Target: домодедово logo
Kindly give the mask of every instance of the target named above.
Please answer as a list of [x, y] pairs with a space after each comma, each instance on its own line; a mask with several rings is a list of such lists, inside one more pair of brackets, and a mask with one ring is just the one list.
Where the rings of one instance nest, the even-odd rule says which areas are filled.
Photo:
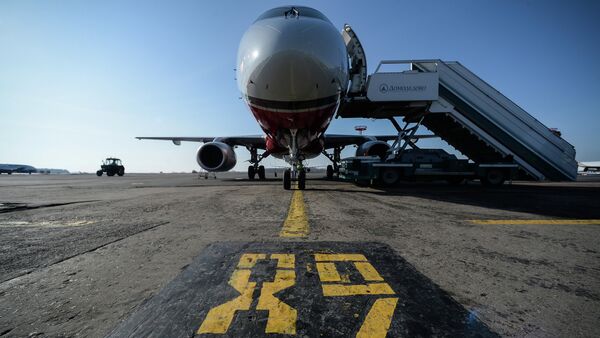
[[384, 83], [379, 86], [379, 91], [384, 94], [388, 92], [388, 85]]

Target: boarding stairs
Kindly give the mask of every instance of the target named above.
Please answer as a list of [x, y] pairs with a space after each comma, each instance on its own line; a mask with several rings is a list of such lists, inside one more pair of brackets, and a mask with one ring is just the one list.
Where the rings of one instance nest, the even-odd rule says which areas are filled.
[[[577, 166], [574, 147], [501, 93], [458, 62], [435, 60], [402, 60], [382, 61], [366, 81], [366, 85], [351, 86], [351, 91], [343, 101], [338, 111], [337, 117], [348, 118], [358, 117], [394, 119], [401, 116], [405, 122], [417, 121], [470, 159], [477, 163], [517, 164], [526, 177], [537, 180], [550, 180], [554, 181], [575, 180], [577, 176]], [[408, 71], [382, 71], [386, 67], [405, 65]]]

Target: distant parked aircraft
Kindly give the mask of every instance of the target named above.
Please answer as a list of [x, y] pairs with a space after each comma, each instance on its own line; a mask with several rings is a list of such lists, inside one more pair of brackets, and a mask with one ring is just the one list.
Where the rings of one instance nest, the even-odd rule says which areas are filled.
[[580, 162], [578, 163], [579, 171], [578, 169], [579, 174], [600, 174], [600, 161], [596, 161], [592, 162]]
[[20, 164], [0, 164], [0, 174], [5, 173], [9, 174], [9, 175], [13, 173], [27, 173], [29, 174], [38, 172], [36, 168], [32, 166]]

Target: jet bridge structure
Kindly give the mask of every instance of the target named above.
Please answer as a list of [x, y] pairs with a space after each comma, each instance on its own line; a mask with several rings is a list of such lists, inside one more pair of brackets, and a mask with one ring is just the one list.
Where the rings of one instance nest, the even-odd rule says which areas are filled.
[[[338, 118], [367, 118], [390, 119], [399, 131], [399, 137], [406, 140], [407, 134], [399, 128], [395, 118], [402, 117], [405, 123], [420, 123], [476, 163], [517, 164], [521, 175], [530, 179], [559, 181], [575, 180], [577, 176], [577, 166], [574, 147], [460, 63], [437, 60], [396, 60], [381, 62], [373, 74], [367, 77], [354, 75], [352, 88], [338, 110]], [[390, 72], [381, 69], [404, 65], [409, 70]], [[366, 70], [354, 70], [354, 74], [366, 74]], [[360, 64], [366, 69], [364, 54]]]

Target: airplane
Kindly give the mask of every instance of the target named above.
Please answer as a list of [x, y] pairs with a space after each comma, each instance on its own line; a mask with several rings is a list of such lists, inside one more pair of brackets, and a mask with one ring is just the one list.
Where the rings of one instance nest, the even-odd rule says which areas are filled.
[[342, 149], [350, 144], [358, 146], [356, 156], [384, 156], [390, 147], [387, 141], [396, 140], [399, 135], [334, 135], [325, 133], [342, 100], [347, 94], [351, 77], [356, 75], [356, 60], [350, 61], [344, 33], [351, 32], [350, 26], [346, 25], [342, 33], [338, 32], [330, 20], [319, 11], [309, 7], [287, 6], [267, 10], [254, 21], [244, 34], [238, 48], [236, 75], [238, 87], [246, 103], [265, 135], [214, 137], [135, 137], [139, 139], [168, 140], [179, 146], [184, 141], [205, 143], [197, 150], [196, 158], [199, 165], [205, 170], [211, 172], [228, 171], [236, 165], [235, 146], [244, 146], [251, 153], [248, 170], [248, 177], [251, 181], [258, 174], [259, 179], [265, 179], [265, 168], [259, 163], [268, 156], [285, 160], [291, 167], [284, 171], [283, 188], [289, 191], [292, 179], [297, 181], [298, 189], [303, 190], [306, 184], [306, 171], [302, 161], [324, 154], [333, 164], [327, 166], [327, 177], [331, 179], [337, 170]]
[[0, 164], [0, 174], [5, 173], [9, 175], [13, 173], [27, 173], [29, 174], [38, 172], [36, 168], [32, 166], [19, 164]]
[[596, 174], [600, 174], [600, 161], [594, 161], [592, 162], [585, 162], [587, 163], [582, 162], [578, 162], [578, 167], [582, 170], [578, 170], [578, 173], [583, 175]]

